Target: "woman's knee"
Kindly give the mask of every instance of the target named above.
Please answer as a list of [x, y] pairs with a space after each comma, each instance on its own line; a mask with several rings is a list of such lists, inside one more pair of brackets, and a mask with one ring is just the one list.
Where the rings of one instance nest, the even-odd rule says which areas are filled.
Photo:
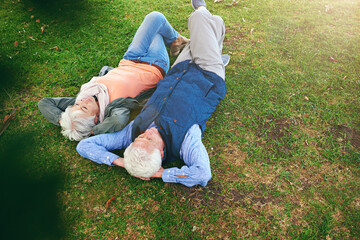
[[165, 19], [165, 17], [162, 13], [155, 11], [152, 12], [146, 15], [145, 20], [150, 21], [156, 21]]

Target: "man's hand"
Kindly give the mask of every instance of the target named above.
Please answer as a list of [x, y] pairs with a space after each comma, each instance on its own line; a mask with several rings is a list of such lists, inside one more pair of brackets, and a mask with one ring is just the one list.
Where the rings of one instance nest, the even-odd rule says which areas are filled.
[[137, 177], [135, 178], [140, 178], [138, 179], [149, 181], [151, 179], [149, 178]]
[[162, 172], [163, 174], [164, 169], [165, 168], [161, 167], [160, 168], [154, 175], [149, 178], [137, 177], [138, 178], [142, 180], [146, 180], [148, 181], [152, 179], [150, 178], [161, 178], [162, 176]]
[[162, 178], [163, 171], [166, 170], [162, 167], [160, 167], [160, 169], [150, 178]]
[[123, 158], [118, 157], [120, 158], [115, 159], [112, 163], [117, 166], [124, 167]]

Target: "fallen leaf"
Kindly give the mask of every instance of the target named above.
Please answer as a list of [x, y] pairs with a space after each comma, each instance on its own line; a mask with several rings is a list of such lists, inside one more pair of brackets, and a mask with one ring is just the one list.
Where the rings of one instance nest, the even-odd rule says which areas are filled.
[[59, 51], [60, 50], [58, 46], [56, 46], [49, 49]]
[[29, 38], [34, 41], [35, 41], [34, 37], [32, 36], [28, 36], [28, 38]]
[[41, 27], [41, 33], [43, 33], [45, 29], [45, 27], [48, 27], [48, 25], [45, 25]]
[[33, 7], [29, 7], [28, 10], [30, 13], [34, 8]]
[[305, 98], [304, 96], [305, 100], [309, 101], [309, 99], [306, 95]]
[[112, 200], [113, 202], [113, 200], [117, 198], [115, 197], [113, 197], [107, 201], [106, 204], [106, 208], [107, 210], [109, 206]]
[[30, 18], [33, 19], [34, 17], [32, 14]]
[[36, 22], [40, 23], [40, 19], [37, 19]]
[[307, 113], [306, 113], [302, 116], [305, 117], [307, 117], [311, 114]]
[[18, 41], [15, 41], [14, 44], [15, 47], [17, 47], [19, 43]]
[[343, 79], [344, 80], [348, 77], [346, 76], [344, 76]]
[[289, 101], [293, 96], [297, 95], [294, 93], [290, 95], [288, 99]]
[[337, 60], [332, 57], [329, 57], [329, 60], [335, 62], [339, 62]]
[[3, 120], [3, 124], [4, 123], [10, 118], [10, 115], [6, 115]]

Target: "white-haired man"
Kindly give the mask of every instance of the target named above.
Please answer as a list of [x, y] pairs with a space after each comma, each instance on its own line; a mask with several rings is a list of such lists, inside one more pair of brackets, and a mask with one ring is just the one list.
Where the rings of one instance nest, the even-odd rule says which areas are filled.
[[153, 92], [157, 83], [161, 80], [168, 70], [170, 63], [167, 51], [165, 46], [170, 46], [170, 54], [176, 56], [189, 40], [183, 37], [169, 24], [164, 15], [158, 12], [152, 12], [146, 16], [136, 33], [131, 44], [119, 64], [117, 68], [103, 68], [100, 74], [104, 76], [91, 78], [91, 81], [81, 86], [80, 91], [76, 98], [44, 98], [37, 104], [41, 112], [51, 123], [62, 126], [62, 134], [69, 139], [78, 141], [89, 136], [92, 132], [94, 135], [118, 131], [125, 127], [129, 120], [130, 110], [139, 107], [139, 103], [149, 98]]
[[[225, 26], [221, 17], [212, 15], [207, 9], [204, 0], [193, 0], [192, 4], [195, 10], [189, 18], [188, 24], [191, 41], [185, 47], [164, 79], [157, 84], [157, 89], [136, 118], [120, 132], [100, 135], [83, 140], [78, 144], [77, 149], [80, 155], [101, 164], [114, 165], [125, 167], [130, 174], [145, 180], [152, 178], [161, 178], [165, 182], [177, 182], [190, 187], [198, 184], [205, 186], [211, 177], [210, 161], [206, 150], [202, 142], [202, 134], [206, 126], [206, 122], [226, 94], [225, 73], [225, 66], [229, 59], [222, 58], [222, 44], [225, 32]], [[162, 164], [178, 159], [182, 159], [186, 165], [181, 168], [173, 168], [163, 169]], [[124, 159], [109, 151], [125, 148]]]

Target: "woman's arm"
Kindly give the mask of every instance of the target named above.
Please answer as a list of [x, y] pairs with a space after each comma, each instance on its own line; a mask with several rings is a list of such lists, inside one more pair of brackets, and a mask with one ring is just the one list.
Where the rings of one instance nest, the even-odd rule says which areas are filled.
[[60, 126], [59, 121], [61, 117], [61, 115], [65, 110], [68, 106], [72, 106], [75, 102], [75, 98], [65, 97], [59, 97], [55, 98], [44, 98], [38, 102], [38, 107], [43, 116], [49, 121], [54, 124]]

